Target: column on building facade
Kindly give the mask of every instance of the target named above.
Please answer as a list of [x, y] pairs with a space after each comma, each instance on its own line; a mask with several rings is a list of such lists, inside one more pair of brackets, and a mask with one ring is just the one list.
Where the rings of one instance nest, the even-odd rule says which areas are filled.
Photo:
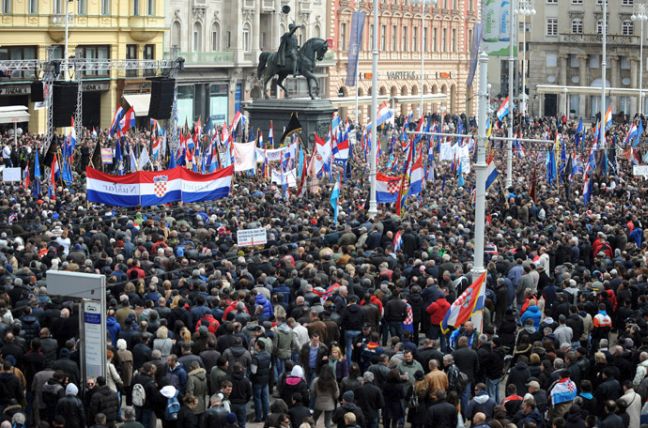
[[[563, 86], [567, 86], [567, 69], [568, 65], [567, 60], [569, 55], [565, 53], [561, 53], [559, 56], [559, 85]], [[565, 110], [565, 105], [567, 105], [568, 99], [567, 101], [568, 94], [561, 90], [558, 97], [558, 105], [557, 112], [564, 114], [568, 114], [569, 112]]]
[[261, 26], [260, 22], [261, 16], [261, 1], [257, 1], [259, 2], [255, 2], [255, 9], [254, 14], [252, 19], [253, 23], [252, 28], [252, 33], [250, 51], [252, 54], [253, 62], [255, 62], [259, 56], [260, 52], [261, 40], [260, 33], [261, 35]]
[[[587, 81], [587, 65], [588, 55], [584, 54], [578, 55], [579, 63], [579, 86], [589, 86], [590, 82]], [[579, 97], [579, 112], [581, 116], [586, 116], [587, 99], [587, 95], [581, 94]]]
[[231, 2], [230, 13], [228, 19], [229, 24], [228, 29], [231, 39], [231, 49], [234, 55], [234, 64], [240, 64], [244, 59], [244, 52], [242, 32], [243, 24], [243, 12], [242, 8], [243, 4], [243, 0], [232, 0]]
[[[639, 62], [638, 58], [630, 58], [631, 64], [630, 70], [631, 74], [631, 86], [634, 88], [639, 88]], [[630, 100], [630, 107], [632, 115], [638, 111], [638, 97], [633, 96]]]
[[[620, 60], [619, 56], [615, 55], [610, 55], [608, 59], [610, 61], [611, 69], [611, 88], [618, 88], [621, 86], [620, 77]], [[612, 95], [610, 98], [612, 106], [613, 111], [619, 111], [619, 103], [618, 96]]]
[[280, 20], [282, 3], [281, 0], [275, 0], [274, 2], [275, 10], [272, 14], [272, 29], [270, 32], [271, 42], [270, 46], [272, 51], [276, 51], [279, 47], [281, 34], [280, 31]]

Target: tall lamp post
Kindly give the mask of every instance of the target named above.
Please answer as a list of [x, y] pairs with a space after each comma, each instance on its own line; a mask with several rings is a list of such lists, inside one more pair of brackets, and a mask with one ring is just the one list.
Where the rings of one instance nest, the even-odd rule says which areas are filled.
[[639, 83], [639, 103], [638, 110], [639, 114], [643, 114], [643, 53], [644, 31], [644, 24], [648, 19], [648, 14], [647, 5], [644, 3], [640, 4], [635, 4], [635, 13], [631, 16], [632, 21], [639, 21], [640, 25], [640, 54]]
[[509, 37], [508, 79], [508, 94], [509, 102], [508, 127], [507, 156], [507, 171], [505, 183], [507, 189], [512, 186], [513, 164], [512, 142], [513, 138], [514, 116], [514, 67], [515, 59], [514, 54], [515, 50], [514, 49], [516, 42], [516, 31], [517, 21], [513, 19], [515, 8], [514, 6], [515, 0], [510, 0], [510, 4], [509, 17], [510, 21], [509, 28], [510, 32]]
[[605, 94], [606, 90], [607, 55], [607, 0], [602, 0], [602, 27], [601, 31], [602, 35], [602, 54], [601, 69], [602, 67], [601, 76], [602, 76], [601, 81], [601, 103], [600, 116], [601, 114], [600, 124], [603, 137], [601, 143], [603, 148], [606, 148], [607, 144], [606, 143], [605, 130], [606, 98]]
[[425, 6], [428, 2], [432, 7], [436, 7], [438, 0], [418, 0], [421, 5], [421, 33], [420, 31], [421, 42], [420, 49], [421, 53], [420, 76], [420, 117], [423, 117], [424, 113], [424, 96], [423, 89], [424, 83], [425, 61], [425, 55], [426, 39], [424, 30], [425, 28]]
[[372, 46], [372, 65], [371, 116], [372, 124], [371, 133], [370, 168], [370, 197], [368, 214], [371, 219], [377, 215], [377, 198], [376, 194], [377, 190], [376, 186], [377, 164], [376, 166], [377, 145], [379, 144], [377, 134], [377, 113], [378, 61], [379, 56], [378, 43], [378, 1], [373, 1], [373, 22], [374, 26]]
[[523, 28], [522, 32], [523, 44], [522, 69], [521, 71], [522, 75], [522, 91], [520, 105], [520, 111], [523, 116], [526, 116], [527, 108], [526, 81], [526, 31], [526, 16], [530, 17], [536, 14], [536, 10], [533, 6], [533, 0], [519, 0], [520, 2], [516, 13], [522, 16], [523, 22]]

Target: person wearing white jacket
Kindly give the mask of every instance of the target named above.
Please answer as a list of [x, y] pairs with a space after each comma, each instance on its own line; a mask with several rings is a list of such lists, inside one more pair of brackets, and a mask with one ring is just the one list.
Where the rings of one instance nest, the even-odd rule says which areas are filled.
[[119, 390], [123, 384], [123, 382], [115, 366], [112, 362], [114, 356], [113, 351], [109, 349], [107, 352], [106, 380], [107, 386], [114, 392], [119, 392]]
[[629, 415], [629, 423], [628, 428], [640, 428], [640, 418], [641, 414], [642, 404], [641, 396], [636, 392], [634, 390], [630, 381], [625, 381], [623, 385], [624, 395], [620, 396], [620, 400], [624, 402], [626, 406], [625, 412]]
[[639, 358], [640, 362], [637, 366], [635, 374], [633, 381], [633, 387], [636, 388], [639, 386], [648, 373], [648, 352], [641, 352]]

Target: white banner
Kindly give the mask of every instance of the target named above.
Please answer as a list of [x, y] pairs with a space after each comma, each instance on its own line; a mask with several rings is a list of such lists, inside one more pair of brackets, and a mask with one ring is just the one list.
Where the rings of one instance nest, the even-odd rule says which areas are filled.
[[22, 181], [22, 175], [21, 168], [17, 167], [19, 168], [4, 168], [2, 171], [3, 177], [3, 181], [6, 182], [18, 182]]
[[246, 229], [237, 231], [237, 245], [240, 247], [248, 246], [265, 245], [267, 242], [267, 230], [264, 228], [258, 228], [254, 229]]
[[[288, 185], [289, 188], [297, 187], [296, 174], [296, 169], [293, 169], [285, 173]], [[276, 184], [281, 186], [283, 183], [283, 174], [281, 171], [273, 169], [271, 176], [271, 181]]]

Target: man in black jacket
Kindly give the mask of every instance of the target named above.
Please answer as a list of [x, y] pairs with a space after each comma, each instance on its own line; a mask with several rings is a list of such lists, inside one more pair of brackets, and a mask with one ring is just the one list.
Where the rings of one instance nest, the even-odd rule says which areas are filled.
[[344, 331], [345, 343], [345, 353], [348, 357], [347, 360], [349, 365], [351, 362], [351, 358], [353, 350], [353, 345], [355, 338], [361, 334], [362, 327], [365, 320], [364, 316], [365, 314], [358, 302], [357, 296], [353, 295], [348, 297], [348, 303], [342, 312], [341, 327]]
[[479, 359], [477, 353], [468, 346], [468, 338], [464, 336], [460, 336], [457, 342], [457, 350], [452, 353], [455, 363], [459, 370], [466, 375], [469, 381], [461, 395], [461, 408], [466, 410], [469, 399], [470, 401], [473, 384], [479, 371]]
[[427, 428], [453, 428], [457, 426], [457, 412], [455, 406], [454, 406], [446, 401], [446, 392], [439, 390], [431, 392], [432, 405], [428, 409]]
[[245, 428], [247, 416], [247, 405], [252, 396], [252, 384], [245, 376], [245, 371], [243, 366], [238, 362], [232, 365], [232, 376], [231, 380], [232, 384], [232, 391], [229, 398], [231, 403], [231, 411], [236, 414], [239, 425], [240, 428]]
[[386, 324], [383, 328], [383, 345], [386, 345], [389, 333], [393, 337], [403, 338], [403, 329], [402, 324], [405, 319], [407, 314], [406, 309], [407, 308], [405, 303], [401, 298], [399, 293], [395, 292], [387, 303], [384, 308], [384, 320]]
[[101, 376], [97, 378], [97, 388], [90, 402], [89, 415], [89, 420], [94, 420], [96, 415], [100, 412], [106, 416], [106, 423], [108, 427], [114, 427], [118, 416], [119, 404], [117, 393], [112, 391], [107, 385], [104, 377]]
[[368, 371], [363, 374], [363, 385], [354, 392], [356, 400], [366, 419], [366, 428], [378, 428], [379, 422], [379, 412], [385, 405], [383, 395], [381, 389], [374, 384], [374, 374]]
[[77, 386], [70, 382], [65, 389], [65, 396], [59, 399], [55, 411], [56, 416], [62, 416], [66, 421], [66, 427], [75, 428], [83, 428], [86, 426], [85, 417], [85, 410], [82, 401], [77, 397], [78, 391]]
[[144, 388], [145, 394], [145, 400], [143, 406], [135, 406], [136, 416], [137, 421], [141, 423], [146, 428], [155, 428], [155, 409], [159, 393], [155, 380], [155, 376], [156, 366], [150, 362], [146, 362], [142, 366], [138, 374], [133, 378], [131, 383], [134, 387], [139, 384]]
[[333, 414], [332, 421], [337, 424], [338, 428], [345, 428], [344, 415], [349, 412], [355, 414], [356, 418], [356, 424], [363, 428], [367, 427], [363, 411], [354, 403], [355, 399], [354, 391], [346, 391], [342, 397], [342, 404], [336, 408]]
[[252, 357], [251, 369], [254, 395], [255, 415], [255, 422], [261, 422], [265, 420], [269, 413], [269, 387], [271, 380], [271, 374], [272, 370], [271, 363], [271, 355], [266, 350], [265, 342], [258, 340], [255, 343], [255, 353]]

